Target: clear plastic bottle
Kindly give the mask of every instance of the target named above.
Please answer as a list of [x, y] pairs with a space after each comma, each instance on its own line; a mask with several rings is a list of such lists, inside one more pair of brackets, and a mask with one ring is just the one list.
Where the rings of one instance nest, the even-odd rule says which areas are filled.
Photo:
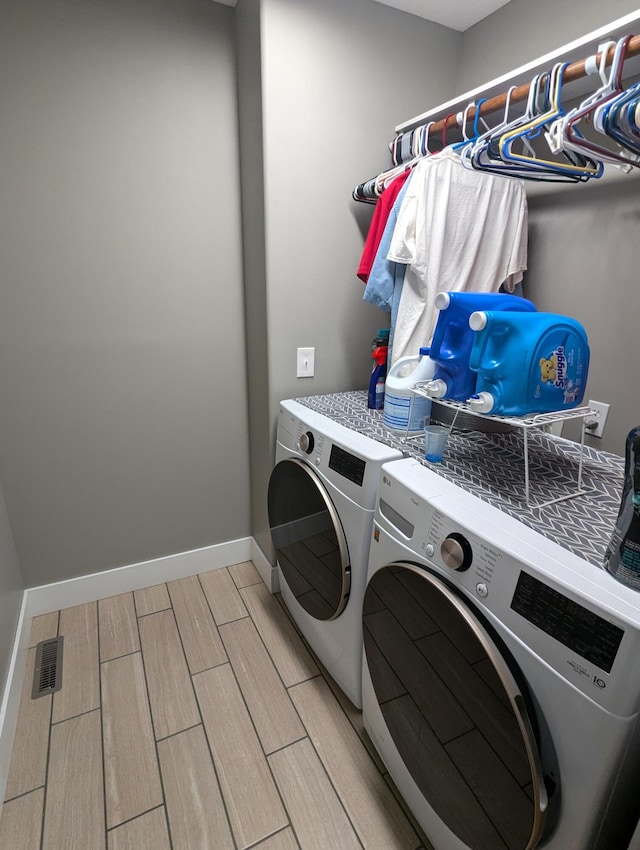
[[625, 450], [625, 475], [620, 508], [613, 533], [605, 554], [604, 568], [621, 582], [640, 591], [640, 427], [635, 427], [627, 435]]
[[[383, 424], [392, 431], [399, 433], [422, 433], [426, 417], [430, 416], [432, 403], [430, 399], [412, 393], [411, 389], [416, 383], [430, 380], [433, 376], [434, 363], [429, 356], [430, 348], [421, 346], [418, 354], [404, 357], [397, 360], [387, 372], [385, 390]], [[414, 367], [409, 375], [402, 377], [399, 373], [409, 366]]]

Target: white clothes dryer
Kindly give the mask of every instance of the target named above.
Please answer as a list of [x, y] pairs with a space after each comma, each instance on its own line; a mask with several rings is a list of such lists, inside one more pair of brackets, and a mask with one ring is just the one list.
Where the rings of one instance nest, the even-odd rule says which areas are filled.
[[364, 600], [363, 723], [400, 791], [435, 850], [618, 850], [627, 847], [640, 812], [640, 595], [557, 544], [447, 481], [415, 460], [407, 459], [383, 467], [371, 544], [368, 582]]
[[381, 467], [384, 462], [402, 457], [401, 452], [351, 430], [293, 400], [281, 402], [278, 424], [275, 465], [268, 486], [268, 510], [272, 539], [276, 551], [279, 586], [287, 607], [308, 643], [334, 679], [356, 707], [361, 708], [362, 635], [362, 607], [373, 518]]

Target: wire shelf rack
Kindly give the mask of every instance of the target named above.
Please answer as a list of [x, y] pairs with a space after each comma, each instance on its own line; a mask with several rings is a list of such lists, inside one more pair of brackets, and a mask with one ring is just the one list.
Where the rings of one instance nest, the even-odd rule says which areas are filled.
[[[585, 434], [588, 430], [587, 423], [596, 421], [600, 415], [599, 411], [586, 406], [573, 408], [569, 410], [530, 414], [523, 416], [499, 416], [472, 411], [468, 404], [444, 399], [437, 399], [439, 405], [453, 409], [454, 413], [449, 430], [454, 430], [457, 413], [463, 412], [482, 419], [512, 427], [522, 432], [523, 442], [523, 479], [525, 503], [528, 508], [542, 508], [552, 504], [582, 495], [589, 491], [583, 487], [583, 463]], [[530, 475], [530, 435], [534, 430], [552, 432], [552, 426], [570, 420], [581, 420], [581, 437], [579, 445], [580, 449], [578, 457], [575, 489], [568, 493], [542, 501], [536, 501], [531, 498]], [[411, 388], [414, 397], [418, 395], [427, 398], [426, 386], [428, 382], [419, 382]], [[404, 437], [408, 439], [412, 436], [407, 433]]]

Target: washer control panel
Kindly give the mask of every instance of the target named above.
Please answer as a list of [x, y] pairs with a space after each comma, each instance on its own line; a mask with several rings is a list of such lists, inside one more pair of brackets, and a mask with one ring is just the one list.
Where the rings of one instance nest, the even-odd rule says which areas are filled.
[[445, 565], [454, 570], [459, 571], [464, 571], [470, 568], [473, 559], [473, 555], [471, 547], [468, 540], [461, 534], [457, 532], [453, 532], [446, 537], [442, 542], [440, 546], [440, 554]]
[[419, 547], [426, 557], [450, 571], [458, 573], [466, 586], [481, 598], [486, 598], [489, 594], [496, 567], [502, 560], [502, 554], [497, 548], [467, 532], [463, 534], [447, 515], [435, 508], [432, 513], [427, 527], [426, 536], [420, 543]]
[[616, 655], [624, 634], [621, 628], [555, 590], [527, 572], [523, 569], [519, 575], [516, 588], [511, 603], [511, 608], [531, 623], [595, 666], [607, 673], [611, 671]]
[[[543, 536], [408, 458], [389, 464], [383, 472], [380, 496], [374, 524], [379, 524], [378, 547], [371, 545], [370, 571], [381, 565], [405, 560], [442, 577], [472, 609], [482, 613], [511, 650], [517, 662], [549, 668], [604, 709], [624, 719], [640, 712], [640, 687], [632, 687], [629, 671], [635, 669], [640, 652], [640, 609], [636, 601], [637, 594], [586, 562], [577, 563], [573, 556]], [[471, 553], [461, 554], [467, 544]]]

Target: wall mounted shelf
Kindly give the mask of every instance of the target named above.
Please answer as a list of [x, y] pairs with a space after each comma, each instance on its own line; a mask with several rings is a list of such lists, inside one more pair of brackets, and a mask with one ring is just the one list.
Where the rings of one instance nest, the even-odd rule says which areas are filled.
[[[452, 113], [459, 116], [467, 105], [482, 98], [487, 98], [487, 102], [482, 105], [481, 114], [489, 114], [504, 108], [504, 100], [498, 101], [513, 84], [523, 88], [522, 93], [515, 92], [512, 101], [524, 100], [527, 95], [529, 82], [536, 73], [549, 69], [560, 60], [583, 65], [581, 71], [571, 84], [571, 96], [579, 97], [594, 87], [593, 83], [584, 73], [584, 60], [598, 53], [598, 47], [606, 41], [614, 40], [640, 29], [640, 13], [639, 9], [514, 70], [395, 126], [396, 133], [407, 132], [430, 121], [439, 121]], [[625, 66], [625, 79], [640, 74], [640, 36], [635, 36], [630, 45]], [[443, 127], [435, 125], [432, 132], [438, 132]], [[472, 109], [467, 117], [472, 118], [474, 113]]]

